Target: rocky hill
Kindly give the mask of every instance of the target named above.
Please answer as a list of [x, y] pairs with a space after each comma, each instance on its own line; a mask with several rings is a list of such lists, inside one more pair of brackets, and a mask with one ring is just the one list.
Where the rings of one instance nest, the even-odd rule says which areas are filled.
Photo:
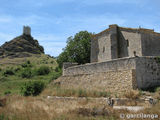
[[1, 46], [0, 47], [0, 58], [4, 58], [7, 57], [11, 58], [20, 57], [28, 57], [32, 55], [30, 54], [39, 54], [44, 53], [44, 51], [43, 47], [39, 45], [38, 41], [34, 39], [31, 35], [27, 35], [23, 34], [24, 35], [21, 35], [15, 38], [8, 42], [6, 42]]

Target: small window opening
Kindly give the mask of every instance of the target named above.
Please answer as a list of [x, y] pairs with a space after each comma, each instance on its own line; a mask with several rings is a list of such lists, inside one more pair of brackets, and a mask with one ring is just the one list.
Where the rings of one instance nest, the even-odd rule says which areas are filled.
[[127, 48], [129, 46], [129, 42], [127, 38], [126, 42], [127, 44]]
[[105, 47], [103, 47], [103, 52], [105, 52]]

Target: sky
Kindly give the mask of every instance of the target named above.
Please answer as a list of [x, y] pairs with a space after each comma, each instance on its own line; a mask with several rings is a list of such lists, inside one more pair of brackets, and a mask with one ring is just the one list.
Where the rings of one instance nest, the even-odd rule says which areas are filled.
[[40, 44], [44, 47], [46, 54], [50, 54], [52, 56], [58, 56], [62, 52], [62, 48], [66, 47], [66, 42], [68, 37], [73, 36], [80, 31], [87, 30], [88, 32], [97, 33], [102, 31], [108, 28], [108, 25], [112, 24], [116, 24], [120, 26], [125, 27], [138, 28], [140, 25], [142, 29], [143, 28], [153, 29], [157, 32], [160, 32], [160, 0], [0, 0], [0, 46], [5, 42], [10, 40], [22, 34], [23, 26], [27, 25], [31, 27], [31, 33], [34, 38], [38, 40]]

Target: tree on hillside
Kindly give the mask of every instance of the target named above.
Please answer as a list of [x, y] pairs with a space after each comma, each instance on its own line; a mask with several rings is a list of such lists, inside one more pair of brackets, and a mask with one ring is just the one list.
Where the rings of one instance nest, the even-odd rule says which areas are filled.
[[59, 65], [59, 67], [62, 67], [63, 62], [77, 62], [78, 64], [82, 64], [90, 62], [90, 52], [91, 40], [91, 36], [92, 34], [86, 31], [81, 31], [78, 33], [73, 37], [72, 36], [67, 39], [67, 44], [65, 48], [64, 48], [62, 53], [58, 56], [57, 61]]

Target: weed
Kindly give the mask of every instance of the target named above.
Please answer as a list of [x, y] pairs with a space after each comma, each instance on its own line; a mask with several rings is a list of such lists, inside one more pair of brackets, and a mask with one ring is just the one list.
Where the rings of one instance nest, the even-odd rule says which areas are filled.
[[79, 89], [78, 92], [78, 97], [83, 97], [87, 96], [87, 92], [85, 90]]

